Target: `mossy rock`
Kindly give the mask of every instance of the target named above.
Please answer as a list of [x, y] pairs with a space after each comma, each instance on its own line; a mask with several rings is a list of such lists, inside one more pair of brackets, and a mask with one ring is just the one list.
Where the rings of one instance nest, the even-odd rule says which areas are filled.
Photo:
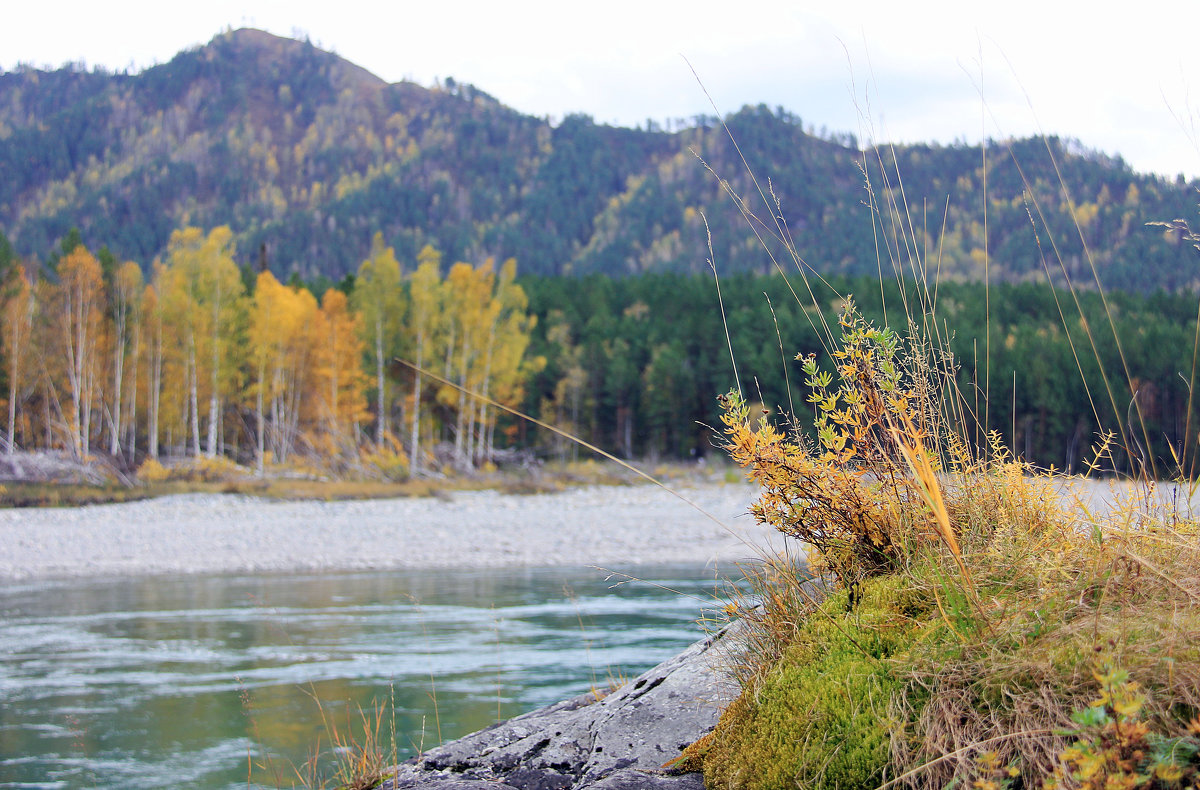
[[802, 626], [797, 640], [756, 686], [747, 689], [726, 710], [715, 731], [686, 751], [684, 765], [703, 768], [707, 788], [876, 788], [888, 779], [891, 726], [888, 715], [889, 701], [902, 684], [891, 668], [893, 658], [906, 652], [928, 625], [923, 609], [898, 577], [874, 579], [863, 585], [858, 602], [851, 608], [846, 591], [831, 596]]

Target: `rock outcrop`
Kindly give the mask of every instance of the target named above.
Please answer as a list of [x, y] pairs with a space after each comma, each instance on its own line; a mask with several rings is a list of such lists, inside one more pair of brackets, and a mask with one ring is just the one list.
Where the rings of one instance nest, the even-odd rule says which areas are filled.
[[631, 681], [601, 700], [588, 693], [503, 722], [432, 750], [398, 767], [396, 774], [381, 786], [387, 790], [429, 787], [436, 790], [681, 790], [701, 790], [704, 784], [699, 773], [674, 775], [663, 766], [678, 757], [682, 749], [710, 730], [737, 689], [723, 669], [732, 628], [726, 628]]

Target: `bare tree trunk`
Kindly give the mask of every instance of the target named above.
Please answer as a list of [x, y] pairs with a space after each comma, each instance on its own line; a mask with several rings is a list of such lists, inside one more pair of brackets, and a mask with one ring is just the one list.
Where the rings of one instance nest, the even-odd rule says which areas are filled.
[[[497, 324], [494, 320], [490, 328], [486, 354], [486, 359], [482, 387], [482, 399], [480, 403], [480, 431], [486, 431], [488, 412], [488, 400], [490, 392], [490, 378], [493, 359]], [[481, 459], [486, 462], [491, 462], [491, 449], [489, 444], [485, 452], [480, 451], [478, 444], [474, 454], [485, 456]]]
[[52, 437], [50, 398], [48, 390], [43, 398], [44, 416], [44, 423], [43, 421], [44, 431], [45, 446], [48, 450], [53, 446]]
[[[332, 365], [332, 372], [330, 384], [329, 419], [329, 434], [334, 438], [339, 455], [344, 451], [345, 437], [341, 429], [339, 409], [340, 366], [335, 359]], [[336, 329], [333, 329], [333, 348], [337, 349], [337, 336]]]
[[414, 374], [413, 407], [411, 424], [410, 449], [410, 475], [419, 472], [419, 428], [421, 385], [421, 375], [420, 371], [423, 363], [424, 328], [418, 331], [417, 342], [416, 367]]
[[94, 372], [88, 364], [82, 371], [81, 379], [84, 386], [82, 397], [83, 401], [81, 428], [81, 438], [83, 457], [90, 455], [90, 448], [91, 432], [94, 385]]
[[9, 343], [8, 354], [9, 372], [8, 424], [6, 453], [11, 456], [15, 451], [16, 406], [21, 385], [21, 355], [25, 352], [18, 341], [12, 336]]
[[466, 443], [466, 455], [467, 463], [473, 468], [477, 467], [477, 422], [476, 416], [478, 412], [478, 403], [472, 398], [467, 402], [468, 413]]
[[112, 393], [113, 411], [110, 428], [110, 454], [114, 456], [118, 455], [120, 451], [120, 440], [123, 394], [122, 387], [124, 375], [124, 362], [126, 319], [124, 306], [118, 305], [114, 323], [113, 389]]
[[220, 309], [222, 300], [221, 281], [219, 275], [216, 279], [215, 297], [212, 304], [211, 370], [210, 379], [209, 419], [207, 441], [207, 454], [210, 458], [215, 457], [217, 450], [217, 442], [220, 412], [220, 395], [218, 387], [220, 378]]
[[201, 455], [199, 431], [198, 402], [198, 372], [196, 368], [195, 344], [190, 344], [188, 362], [189, 394], [189, 404], [192, 433], [193, 456], [197, 457]]
[[209, 400], [209, 409], [207, 439], [206, 444], [208, 457], [215, 457], [219, 423], [220, 409], [219, 399], [216, 391], [217, 383], [217, 375], [215, 369], [211, 379], [211, 384], [213, 391]]
[[459, 403], [456, 424], [455, 453], [456, 463], [464, 469], [470, 460], [465, 458], [466, 441], [465, 443], [467, 401], [466, 392], [468, 381], [469, 355], [469, 337], [464, 331], [459, 377]]
[[257, 459], [256, 470], [259, 477], [263, 476], [265, 472], [264, 467], [265, 435], [263, 397], [262, 374], [260, 369], [259, 385], [256, 397], [256, 415], [257, 419], [256, 430], [256, 439]]
[[133, 463], [136, 459], [137, 419], [137, 405], [138, 377], [142, 327], [140, 320], [135, 324], [133, 339], [133, 348], [131, 357], [133, 361], [129, 391], [128, 427], [126, 433], [126, 451], [129, 462]]
[[16, 403], [15, 390], [10, 379], [8, 413], [8, 424], [6, 452], [9, 456], [15, 453], [15, 443], [14, 439]]
[[376, 441], [377, 447], [382, 447], [386, 431], [385, 392], [384, 359], [382, 317], [376, 320], [376, 342], [375, 346], [377, 369], [377, 420]]
[[11, 455], [15, 450], [16, 413], [19, 401], [23, 403], [25, 394], [29, 392], [25, 379], [27, 357], [32, 353], [30, 347], [34, 322], [34, 297], [31, 284], [21, 275], [19, 281], [21, 288], [9, 298], [13, 301], [3, 306], [6, 320], [5, 352], [8, 365], [8, 380], [9, 388], [7, 453]]
[[155, 325], [155, 330], [151, 355], [151, 364], [148, 399], [149, 416], [148, 435], [148, 453], [151, 458], [157, 459], [159, 455], [159, 419], [163, 358], [163, 343], [161, 321]]

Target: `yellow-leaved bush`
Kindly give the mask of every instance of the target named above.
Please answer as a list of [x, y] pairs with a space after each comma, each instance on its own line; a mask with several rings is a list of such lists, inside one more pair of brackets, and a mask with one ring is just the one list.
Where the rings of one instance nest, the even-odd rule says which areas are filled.
[[750, 510], [756, 520], [806, 544], [811, 549], [810, 562], [814, 570], [831, 572], [837, 581], [851, 586], [864, 578], [894, 569], [907, 543], [923, 534], [932, 534], [930, 521], [909, 504], [920, 500], [911, 465], [913, 458], [931, 458], [924, 448], [926, 416], [916, 412], [912, 390], [905, 385], [897, 359], [900, 342], [893, 330], [873, 328], [848, 301], [840, 320], [844, 344], [831, 353], [837, 365], [839, 386], [834, 389], [834, 375], [818, 369], [815, 355], [802, 356], [810, 402], [815, 406], [816, 442], [806, 440], [798, 431], [786, 436], [763, 415], [754, 420], [745, 399], [735, 391], [721, 397], [724, 449], [762, 491]]

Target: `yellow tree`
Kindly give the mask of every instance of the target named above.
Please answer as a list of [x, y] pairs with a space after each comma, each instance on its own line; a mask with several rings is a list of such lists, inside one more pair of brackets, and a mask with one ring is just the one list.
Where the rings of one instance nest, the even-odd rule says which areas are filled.
[[501, 306], [493, 294], [496, 283], [496, 273], [493, 269], [492, 258], [488, 259], [475, 268], [466, 263], [456, 263], [446, 278], [446, 296], [451, 306], [451, 318], [458, 388], [457, 409], [455, 424], [455, 458], [461, 466], [472, 466], [474, 451], [472, 439], [480, 402], [467, 394], [482, 391], [487, 373], [487, 345], [493, 323], [497, 321]]
[[47, 285], [45, 318], [49, 347], [42, 352], [58, 361], [65, 376], [69, 402], [64, 408], [51, 378], [50, 387], [66, 422], [68, 444], [77, 459], [89, 455], [93, 408], [98, 395], [100, 367], [98, 355], [104, 310], [104, 296], [101, 267], [97, 259], [81, 244], [62, 258], [57, 266], [58, 282]]
[[[144, 283], [141, 269], [135, 262], [125, 262], [114, 272], [110, 307], [112, 319], [110, 340], [112, 385], [108, 414], [110, 425], [110, 454], [117, 455], [120, 451], [120, 437], [126, 427], [123, 421], [123, 414], [128, 418], [135, 414], [135, 405], [125, 408], [130, 389], [126, 386], [126, 361], [131, 358], [137, 360], [137, 342], [140, 338], [141, 300]], [[136, 372], [136, 363], [130, 367], [132, 372]], [[136, 378], [133, 388], [136, 394]]]
[[[145, 384], [146, 392], [144, 400], [147, 413], [147, 450], [149, 457], [157, 459], [159, 455], [161, 400], [165, 355], [165, 322], [158, 291], [154, 285], [146, 285], [141, 299], [146, 340], [143, 354], [146, 371]], [[155, 263], [155, 282], [162, 284], [165, 279], [165, 267], [160, 263]]]
[[249, 357], [253, 369], [251, 387], [255, 402], [256, 428], [255, 427], [257, 470], [260, 476], [264, 473], [266, 446], [266, 405], [272, 397], [273, 370], [283, 341], [280, 314], [285, 311], [281, 304], [283, 287], [269, 271], [263, 271], [257, 277], [249, 315], [249, 324], [247, 333]]
[[34, 290], [23, 266], [17, 265], [11, 269], [4, 291], [4, 299], [0, 314], [0, 318], [3, 322], [3, 341], [8, 382], [8, 415], [6, 441], [6, 452], [11, 455], [14, 451], [18, 411], [29, 393], [28, 363], [32, 356], [31, 340], [35, 311]]
[[[498, 275], [490, 258], [476, 267], [461, 262], [453, 265], [440, 289], [440, 313], [445, 323], [436, 334], [445, 355], [444, 376], [457, 386], [442, 386], [437, 393], [438, 402], [454, 413], [455, 461], [460, 466], [470, 466], [490, 457], [494, 433], [495, 414], [489, 404], [492, 399], [504, 405], [515, 405], [523, 396], [523, 383], [539, 363], [524, 359], [535, 320], [528, 314], [528, 301], [523, 289], [515, 282], [516, 264], [512, 258], [503, 264]], [[413, 287], [414, 306], [419, 289], [415, 281]], [[481, 397], [471, 397], [468, 393], [478, 393]]]
[[326, 452], [332, 455], [350, 456], [357, 445], [354, 436], [358, 424], [367, 417], [365, 391], [368, 379], [362, 368], [363, 343], [361, 339], [361, 322], [358, 316], [350, 310], [347, 295], [336, 289], [330, 289], [324, 294], [316, 328], [318, 362], [317, 367], [317, 390], [320, 394], [321, 420], [324, 426]]
[[545, 365], [545, 358], [526, 359], [526, 353], [537, 318], [528, 313], [528, 299], [522, 287], [515, 282], [516, 262], [510, 258], [502, 266], [496, 282], [496, 291], [492, 301], [496, 309], [489, 311], [492, 316], [484, 360], [483, 386], [479, 438], [483, 443], [482, 451], [476, 452], [490, 462], [494, 443], [495, 415], [490, 413], [488, 399], [493, 399], [502, 405], [515, 408], [524, 397], [524, 382]]
[[205, 454], [210, 457], [217, 455], [223, 405], [236, 391], [240, 347], [235, 341], [245, 314], [244, 286], [235, 263], [232, 232], [223, 225], [205, 234], [199, 228], [187, 228], [173, 233], [168, 245], [165, 284], [159, 291], [166, 317], [182, 341], [193, 454], [200, 455], [200, 402], [207, 399], [208, 409]]
[[258, 469], [261, 475], [268, 448], [279, 461], [286, 461], [294, 447], [303, 414], [303, 399], [311, 386], [314, 337], [318, 315], [315, 298], [307, 290], [290, 288], [281, 284], [268, 270], [257, 277], [247, 334], [250, 358], [254, 369], [252, 388], [255, 396], [257, 423], [256, 429]]
[[372, 350], [375, 362], [377, 411], [376, 444], [382, 446], [387, 432], [389, 403], [387, 392], [386, 370], [389, 360], [399, 352], [404, 314], [404, 297], [401, 287], [401, 270], [393, 249], [384, 244], [382, 234], [377, 232], [373, 238], [370, 257], [362, 262], [358, 272], [354, 293], [355, 310], [361, 315], [363, 338]]
[[417, 473], [420, 469], [419, 441], [422, 388], [421, 370], [425, 364], [425, 350], [438, 334], [441, 315], [439, 304], [442, 298], [440, 272], [441, 254], [429, 244], [418, 253], [418, 267], [410, 279], [410, 307], [408, 317], [408, 334], [414, 341], [415, 365], [412, 404], [410, 444], [409, 454], [412, 473]]
[[320, 389], [318, 383], [320, 310], [314, 295], [306, 289], [288, 287], [285, 302], [289, 330], [282, 361], [276, 371], [276, 394], [272, 402], [272, 423], [275, 427], [276, 455], [282, 461], [286, 461], [295, 450], [299, 441], [308, 437], [311, 432], [320, 430], [318, 417]]
[[470, 466], [468, 434], [473, 425], [476, 402], [466, 394], [470, 391], [478, 391], [480, 364], [488, 330], [495, 308], [492, 298], [495, 277], [492, 260], [488, 259], [477, 268], [463, 262], [455, 263], [449, 271], [445, 286], [446, 306], [450, 321], [449, 341], [447, 345], [447, 377], [456, 381], [457, 388], [443, 388], [441, 395], [442, 401], [456, 410], [455, 429], [455, 460], [458, 467]]

